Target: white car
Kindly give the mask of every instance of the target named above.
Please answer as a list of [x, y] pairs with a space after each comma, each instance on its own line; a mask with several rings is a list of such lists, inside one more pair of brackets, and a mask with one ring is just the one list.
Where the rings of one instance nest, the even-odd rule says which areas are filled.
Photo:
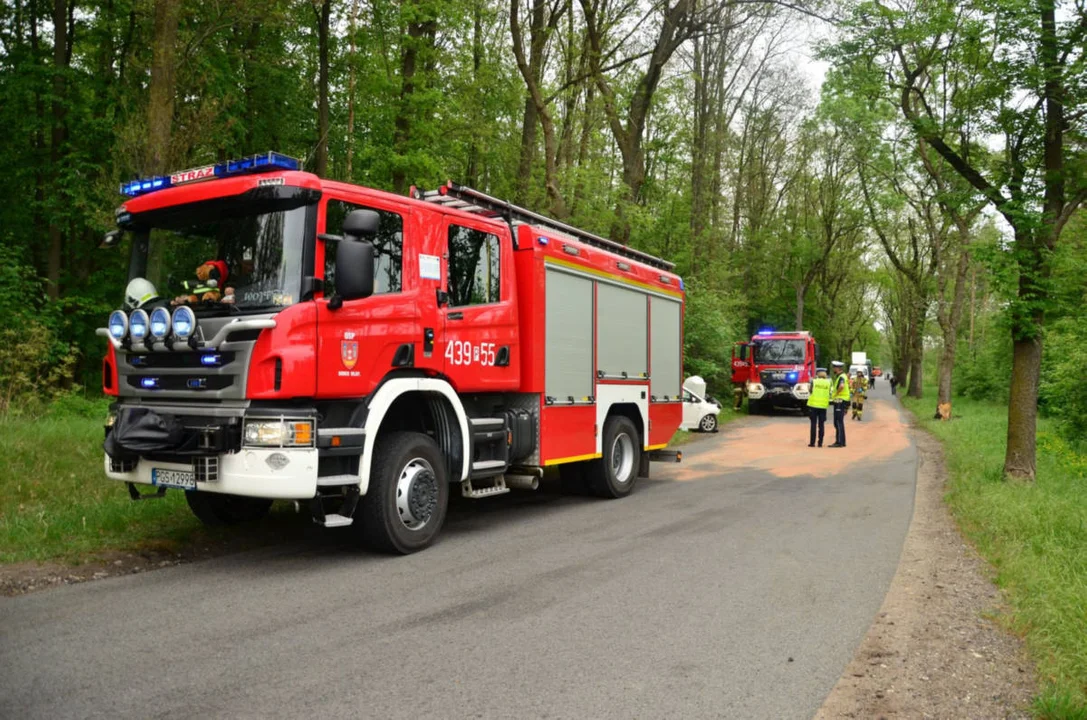
[[693, 376], [686, 379], [683, 385], [683, 416], [680, 429], [704, 432], [716, 432], [718, 425], [717, 415], [722, 411], [719, 403], [707, 399], [706, 392], [706, 382], [699, 376]]

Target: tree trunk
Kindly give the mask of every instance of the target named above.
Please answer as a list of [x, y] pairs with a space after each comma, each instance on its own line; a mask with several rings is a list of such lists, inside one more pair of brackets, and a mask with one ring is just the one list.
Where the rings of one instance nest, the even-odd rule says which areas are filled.
[[415, 110], [412, 106], [418, 80], [417, 76], [419, 56], [419, 52], [428, 42], [432, 42], [436, 31], [436, 21], [431, 15], [431, 9], [420, 7], [423, 0], [410, 0], [404, 5], [412, 7], [408, 14], [411, 19], [407, 25], [407, 32], [401, 39], [402, 44], [401, 57], [401, 86], [400, 99], [394, 124], [394, 153], [397, 159], [392, 171], [393, 192], [404, 194], [408, 188], [408, 179], [405, 159], [409, 154]]
[[925, 318], [925, 307], [923, 301], [919, 301], [916, 313], [916, 319], [911, 329], [910, 346], [909, 388], [908, 393], [909, 397], [919, 398], [923, 397], [923, 341]]
[[943, 327], [943, 346], [938, 369], [938, 382], [937, 413], [941, 405], [947, 404], [948, 412], [944, 419], [950, 419], [950, 408], [952, 401], [952, 376], [955, 363], [957, 344], [957, 334], [961, 323], [968, 275], [970, 268], [970, 259], [967, 247], [969, 241], [967, 228], [959, 226], [961, 248], [955, 275], [952, 303]]
[[1036, 472], [1036, 437], [1037, 403], [1042, 351], [1041, 339], [1016, 340], [1013, 349], [1012, 379], [1009, 400], [1007, 445], [1004, 466], [1005, 477], [1033, 482]]
[[[68, 42], [68, 9], [65, 0], [54, 0], [53, 11], [54, 39], [54, 69], [52, 85], [52, 126], [50, 152], [51, 170], [54, 180], [63, 175], [59, 166], [66, 137], [66, 73], [69, 61]], [[63, 255], [64, 237], [61, 227], [62, 215], [57, 206], [49, 211], [49, 248], [47, 264], [47, 291], [50, 298], [56, 300], [60, 293], [60, 275]], [[55, 186], [54, 194], [62, 204], [64, 193]]]
[[353, 151], [355, 112], [356, 66], [357, 62], [356, 51], [357, 17], [359, 9], [359, 0], [354, 0], [349, 28], [350, 44], [348, 93], [348, 112], [347, 123], [345, 180], [350, 183], [353, 178]]
[[181, 0], [155, 0], [152, 44], [152, 60], [148, 112], [148, 141], [144, 171], [150, 175], [166, 172], [169, 162], [169, 152], [174, 110], [176, 41], [180, 10]]
[[328, 172], [329, 101], [328, 97], [329, 87], [329, 31], [331, 6], [331, 0], [324, 0], [319, 11], [318, 24], [318, 43], [319, 57], [318, 80], [318, 140], [315, 155], [314, 173], [320, 177], [326, 177]]
[[807, 286], [796, 286], [795, 324], [796, 331], [803, 331], [803, 324], [805, 300]]
[[[478, 0], [474, 3], [473, 10], [472, 66], [473, 70], [473, 78], [478, 79], [481, 66], [483, 53], [482, 0]], [[473, 135], [469, 142], [465, 181], [468, 186], [475, 187], [479, 185], [479, 148], [477, 142], [477, 138]]]
[[1065, 175], [1063, 165], [1064, 96], [1066, 92], [1062, 76], [1063, 64], [1058, 58], [1058, 39], [1054, 0], [1043, 0], [1039, 3], [1041, 27], [1039, 54], [1041, 68], [1044, 74], [1045, 130], [1043, 145], [1044, 167], [1044, 196], [1042, 221], [1037, 229], [1016, 229], [1016, 246], [1020, 271], [1017, 302], [1021, 305], [1018, 318], [1013, 311], [1013, 362], [1008, 415], [1008, 430], [1004, 475], [1010, 479], [1033, 481], [1036, 475], [1036, 437], [1037, 405], [1042, 353], [1042, 330], [1044, 323], [1044, 310], [1036, 309], [1028, 315], [1026, 308], [1039, 308], [1050, 273], [1047, 255], [1054, 249], [1061, 227], [1059, 219], [1065, 212]]
[[532, 168], [535, 156], [537, 139], [537, 120], [536, 107], [530, 94], [526, 94], [523, 115], [520, 151], [517, 178], [516, 178], [514, 203], [522, 205], [528, 204], [528, 194], [531, 181]]

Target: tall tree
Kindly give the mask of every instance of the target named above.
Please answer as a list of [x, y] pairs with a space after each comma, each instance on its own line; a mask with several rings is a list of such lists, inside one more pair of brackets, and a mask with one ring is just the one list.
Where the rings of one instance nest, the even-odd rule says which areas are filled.
[[[908, 4], [865, 3], [854, 10], [849, 38], [839, 48], [882, 69], [899, 110], [915, 133], [999, 213], [1011, 229], [1018, 286], [1010, 309], [1013, 355], [1004, 474], [1011, 479], [1034, 480], [1036, 464], [1036, 425], [1044, 327], [1051, 270], [1049, 260], [1069, 219], [1087, 197], [1087, 182], [1082, 171], [1085, 155], [1083, 144], [1069, 140], [1083, 132], [1085, 95], [1080, 91], [1087, 25], [1083, 4], [1063, 3], [1066, 20], [1059, 21], [1057, 0], [1038, 0], [956, 3], [943, 0]], [[947, 103], [939, 103], [932, 78], [941, 75], [975, 77], [971, 92], [956, 92]], [[993, 153], [970, 138], [978, 132], [1003, 146]]]
[[315, 154], [314, 173], [321, 177], [328, 177], [329, 106], [329, 56], [331, 0], [323, 0], [320, 5], [314, 7], [318, 32], [318, 108], [317, 141]]

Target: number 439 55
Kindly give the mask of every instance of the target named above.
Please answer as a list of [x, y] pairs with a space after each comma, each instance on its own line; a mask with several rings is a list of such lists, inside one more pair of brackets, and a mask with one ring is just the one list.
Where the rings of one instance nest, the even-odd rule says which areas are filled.
[[450, 365], [466, 365], [477, 364], [485, 366], [494, 366], [496, 359], [496, 343], [484, 343], [474, 344], [468, 341], [452, 340], [446, 343], [445, 358]]

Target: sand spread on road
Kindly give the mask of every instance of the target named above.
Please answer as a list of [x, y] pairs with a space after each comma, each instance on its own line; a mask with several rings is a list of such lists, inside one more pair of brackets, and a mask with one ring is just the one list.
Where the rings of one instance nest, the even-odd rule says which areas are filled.
[[898, 417], [898, 412], [888, 404], [881, 404], [877, 411], [871, 412], [861, 421], [846, 420], [847, 448], [828, 448], [834, 438], [833, 424], [828, 417], [824, 448], [809, 448], [809, 422], [807, 418], [789, 414], [763, 419], [756, 424], [732, 429], [726, 426], [722, 431], [728, 435], [729, 441], [702, 452], [688, 462], [682, 463], [669, 473], [669, 479], [680, 481], [702, 480], [732, 470], [757, 470], [781, 477], [813, 476], [828, 477], [839, 473], [852, 466], [882, 461], [909, 447], [908, 428]]

